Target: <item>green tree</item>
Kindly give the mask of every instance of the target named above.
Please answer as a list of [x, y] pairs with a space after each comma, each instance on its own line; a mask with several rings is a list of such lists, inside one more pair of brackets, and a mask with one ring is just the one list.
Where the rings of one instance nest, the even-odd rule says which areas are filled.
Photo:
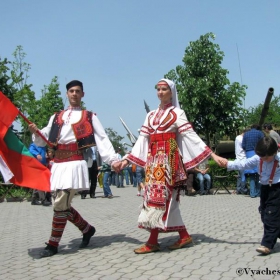
[[[29, 72], [31, 68], [29, 63], [25, 62], [26, 54], [23, 50], [22, 46], [17, 46], [16, 50], [13, 53], [14, 61], [10, 62], [6, 59], [0, 62], [0, 86], [6, 90], [2, 90], [29, 120], [37, 124], [39, 128], [46, 126], [50, 117], [54, 112], [58, 112], [64, 108], [59, 87], [58, 79], [56, 75], [48, 86], [44, 85], [40, 99], [36, 100], [35, 94], [32, 90], [32, 84], [28, 84]], [[27, 147], [31, 141], [31, 136], [28, 129], [28, 125], [21, 117], [17, 117], [21, 124], [21, 139]], [[11, 65], [11, 71], [9, 68]]]
[[16, 92], [17, 91], [11, 78], [9, 74], [10, 74], [10, 70], [9, 66], [11, 65], [11, 62], [6, 59], [8, 58], [4, 58], [3, 61], [0, 57], [0, 91], [2, 91], [12, 102], [14, 98], [14, 95]]
[[[264, 122], [266, 123], [270, 123], [279, 130], [280, 124], [280, 117], [279, 113], [280, 109], [280, 97], [279, 95], [277, 96], [273, 96], [269, 105], [269, 110]], [[257, 105], [258, 106], [248, 108], [246, 116], [246, 125], [248, 126], [259, 123], [260, 118], [262, 110], [263, 110], [263, 103], [261, 103]]]
[[61, 97], [61, 93], [59, 89], [58, 77], [56, 76], [52, 79], [51, 83], [48, 86], [44, 85], [44, 89], [42, 91], [42, 95], [40, 99], [36, 101], [36, 110], [33, 110], [32, 115], [31, 113], [30, 117], [32, 120], [32, 122], [36, 123], [39, 128], [41, 128], [45, 127], [48, 123], [50, 117], [56, 112], [58, 112], [64, 109], [63, 101]]
[[[31, 90], [32, 84], [26, 84], [29, 77], [28, 73], [31, 68], [30, 64], [25, 61], [26, 54], [23, 50], [23, 46], [17, 46], [15, 51], [13, 53], [14, 59], [11, 63], [12, 67], [11, 72], [11, 77], [13, 84], [16, 89], [16, 93], [13, 96], [13, 102], [26, 117], [30, 119], [30, 117], [35, 109], [36, 112], [37, 103], [36, 103], [35, 92]], [[19, 122], [20, 121], [22, 130], [21, 139], [25, 145], [29, 144], [31, 140], [31, 136], [28, 128], [28, 124], [20, 117], [18, 117]]]
[[183, 65], [176, 66], [176, 70], [172, 70], [164, 76], [173, 80], [176, 84], [178, 92], [179, 101], [183, 110], [185, 111], [189, 121], [192, 122], [197, 133], [204, 135], [208, 144], [213, 137], [220, 138], [221, 136], [234, 134], [238, 127], [242, 126], [243, 122], [244, 111], [242, 107], [243, 100], [246, 94], [245, 90], [247, 87], [236, 82], [231, 84], [227, 77], [228, 71], [221, 66], [223, 60], [224, 54], [220, 49], [219, 45], [214, 43], [215, 37], [214, 33], [208, 33], [203, 35], [196, 41], [191, 42], [185, 51], [183, 59]]
[[29, 77], [28, 73], [31, 68], [31, 66], [29, 63], [25, 62], [26, 53], [23, 51], [23, 47], [20, 45], [18, 45], [13, 53], [14, 61], [12, 62], [12, 66], [11, 77], [16, 86], [17, 86], [19, 90], [23, 89], [27, 84], [27, 81]]
[[119, 135], [118, 134], [118, 133], [111, 128], [105, 128], [105, 131], [109, 138], [115, 150], [119, 150], [117, 149], [120, 148], [123, 150], [123, 144], [120, 142], [125, 138]]

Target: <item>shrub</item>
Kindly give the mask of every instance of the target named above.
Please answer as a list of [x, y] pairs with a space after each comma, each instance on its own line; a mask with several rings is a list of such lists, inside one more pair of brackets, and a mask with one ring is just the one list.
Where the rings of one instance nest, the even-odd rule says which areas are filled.
[[33, 191], [28, 188], [21, 187], [15, 186], [7, 193], [6, 197], [18, 197], [27, 198], [31, 196], [32, 192]]
[[[225, 168], [219, 167], [219, 165], [212, 159], [209, 160], [209, 165], [210, 169], [209, 173], [212, 179], [215, 176], [228, 176], [227, 181], [228, 179], [229, 184], [231, 187], [235, 187], [236, 185], [236, 180], [237, 180], [235, 176], [237, 175], [237, 171], [227, 171], [227, 169]], [[230, 160], [234, 160], [232, 159], [227, 159]]]

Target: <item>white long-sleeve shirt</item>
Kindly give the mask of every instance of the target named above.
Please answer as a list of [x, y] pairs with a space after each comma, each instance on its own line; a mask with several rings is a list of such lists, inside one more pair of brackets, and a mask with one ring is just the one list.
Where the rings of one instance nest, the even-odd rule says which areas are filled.
[[[270, 162], [263, 162], [261, 175], [260, 172], [260, 158], [257, 154], [252, 157], [247, 159], [240, 160], [236, 159], [235, 161], [229, 161], [227, 166], [227, 170], [229, 171], [234, 170], [241, 170], [252, 169], [252, 168], [257, 166], [258, 167], [258, 171], [260, 175], [260, 183], [263, 185], [268, 185], [269, 183], [270, 176], [273, 168], [274, 163], [274, 159]], [[278, 164], [275, 171], [272, 184], [280, 183], [280, 167], [279, 162]], [[280, 159], [280, 153], [278, 153], [275, 157], [275, 159], [279, 161]]]
[[[51, 190], [62, 189], [68, 189], [72, 188], [77, 189], [85, 189], [89, 188], [88, 177], [88, 168], [85, 160], [79, 160], [77, 161], [72, 161], [60, 163], [54, 163], [51, 172]], [[100, 155], [103, 161], [110, 165], [111, 165], [113, 161], [117, 161], [118, 158], [110, 141], [103, 127], [97, 117], [93, 113], [92, 117], [92, 121], [94, 132], [95, 141]], [[58, 144], [65, 144], [76, 143], [76, 139], [71, 124], [77, 123], [81, 118], [82, 114], [82, 110], [66, 110], [63, 114], [62, 119], [64, 122], [58, 140]], [[54, 114], [50, 119], [48, 125], [40, 131], [48, 140], [54, 117]], [[37, 134], [33, 134], [33, 140], [36, 145], [45, 145], [44, 141]]]

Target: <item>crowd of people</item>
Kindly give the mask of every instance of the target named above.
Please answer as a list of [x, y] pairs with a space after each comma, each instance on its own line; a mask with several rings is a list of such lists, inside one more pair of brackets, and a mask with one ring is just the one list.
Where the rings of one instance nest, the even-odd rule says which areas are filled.
[[[51, 191], [53, 195], [53, 218], [51, 232], [47, 245], [41, 253], [41, 257], [50, 257], [57, 253], [59, 244], [67, 221], [72, 223], [84, 234], [79, 248], [85, 248], [89, 243], [96, 230], [94, 226], [85, 220], [71, 204], [74, 195], [78, 192], [84, 200], [89, 193], [90, 198], [96, 198], [96, 192], [97, 180], [103, 188], [103, 198], [113, 199], [113, 194], [110, 186], [124, 188], [124, 181], [137, 189], [137, 195], [144, 198], [138, 220], [138, 228], [146, 230], [150, 233], [146, 243], [133, 251], [137, 254], [143, 254], [160, 251], [160, 246], [158, 240], [160, 233], [177, 232], [179, 237], [177, 241], [169, 246], [170, 251], [182, 248], [193, 242], [180, 214], [180, 196], [185, 192], [189, 195], [196, 194], [192, 182], [197, 181], [200, 196], [210, 194], [211, 179], [208, 161], [210, 157], [221, 167], [225, 167], [229, 170], [238, 170], [237, 189], [236, 194], [248, 194], [252, 197], [261, 197], [260, 213], [264, 228], [264, 234], [262, 242], [257, 251], [263, 254], [269, 254], [280, 236], [280, 226], [279, 222], [280, 214], [280, 171], [277, 152], [280, 138], [270, 125], [265, 124], [265, 134], [261, 131], [260, 127], [252, 126], [250, 130], [244, 131], [236, 137], [235, 144], [236, 160], [232, 162], [215, 154], [205, 143], [194, 130], [185, 113], [179, 106], [176, 87], [173, 81], [166, 79], [161, 79], [157, 84], [157, 95], [160, 103], [158, 108], [148, 113], [142, 126], [138, 138], [131, 151], [122, 156], [120, 149], [114, 149], [102, 125], [94, 113], [81, 109], [81, 101], [84, 96], [83, 83], [75, 79], [66, 85], [67, 95], [70, 104], [67, 109], [57, 113], [51, 117], [47, 126], [39, 131], [49, 140], [55, 148], [53, 155], [48, 155], [51, 172]], [[32, 133], [33, 146], [42, 147], [47, 146], [37, 133], [39, 129], [35, 124], [30, 124], [29, 128]], [[32, 154], [44, 164], [48, 163], [38, 154]], [[250, 189], [247, 189], [246, 176], [250, 178]], [[275, 216], [270, 215], [272, 208], [276, 211]], [[46, 200], [46, 195], [40, 201]]]

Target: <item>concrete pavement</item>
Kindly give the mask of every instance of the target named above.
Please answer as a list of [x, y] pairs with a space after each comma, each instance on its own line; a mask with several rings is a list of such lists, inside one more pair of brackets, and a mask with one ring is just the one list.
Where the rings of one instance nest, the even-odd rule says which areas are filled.
[[148, 232], [137, 228], [137, 219], [142, 198], [136, 196], [137, 190], [131, 186], [120, 188], [111, 186], [115, 198], [111, 199], [102, 198], [102, 188], [97, 187], [97, 198], [81, 200], [79, 195], [73, 199], [73, 206], [87, 220], [96, 227], [96, 233], [87, 248], [82, 250], [78, 248], [81, 241], [82, 235], [71, 223], [67, 223], [59, 248], [59, 253], [49, 258], [40, 258], [39, 253], [45, 246], [51, 232], [52, 207], [32, 206], [30, 202], [4, 202], [0, 204], [0, 279], [110, 279], [149, 279], [153, 280], [178, 279], [280, 279], [280, 243], [278, 242], [272, 254], [265, 256], [260, 255], [254, 250], [259, 246], [262, 235], [262, 226], [258, 211], [259, 199], [254, 199], [247, 196], [231, 195], [220, 192], [216, 195], [188, 197], [181, 197], [181, 212], [187, 228], [194, 240], [194, 244], [179, 250], [171, 251], [166, 248], [178, 239], [178, 233], [160, 234], [159, 240], [162, 251], [143, 255], [137, 255], [132, 251], [148, 239]]

